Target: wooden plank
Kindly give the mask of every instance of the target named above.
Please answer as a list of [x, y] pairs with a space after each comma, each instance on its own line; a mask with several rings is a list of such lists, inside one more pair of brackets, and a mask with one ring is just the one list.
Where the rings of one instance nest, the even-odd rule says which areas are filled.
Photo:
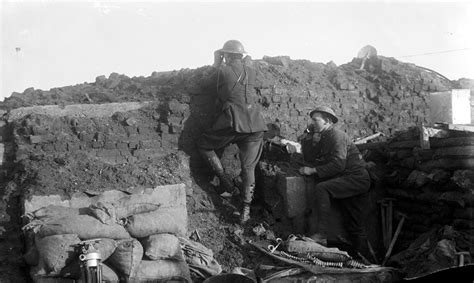
[[425, 172], [430, 172], [434, 169], [436, 168], [453, 170], [458, 169], [473, 169], [474, 167], [474, 158], [458, 159], [448, 158], [444, 158], [442, 159], [430, 160], [422, 163], [417, 166], [419, 169]]
[[472, 137], [459, 137], [453, 138], [439, 139], [433, 138], [435, 139], [430, 139], [430, 146], [434, 148], [438, 147], [442, 147], [459, 146], [474, 145], [474, 136]]
[[418, 147], [420, 142], [418, 141], [420, 140], [406, 140], [408, 141], [403, 141], [393, 142], [389, 143], [388, 146], [390, 148], [411, 148]]
[[384, 134], [380, 132], [378, 132], [376, 133], [371, 135], [364, 138], [361, 138], [354, 141], [354, 144], [361, 144], [368, 143], [366, 142], [376, 138], [380, 136], [384, 136]]
[[[474, 145], [474, 136], [472, 137], [465, 137], [443, 138], [430, 138], [430, 148], [448, 147], [463, 146]], [[411, 148], [418, 147], [420, 143], [419, 140], [407, 140], [409, 141], [386, 142], [369, 143], [365, 144], [360, 144], [356, 145], [360, 150], [373, 149], [377, 149], [386, 147], [398, 149], [405, 148]]]
[[451, 130], [461, 131], [468, 132], [474, 132], [474, 125], [462, 125], [452, 124], [448, 124], [448, 129]]
[[436, 159], [440, 157], [456, 157], [454, 158], [461, 157], [469, 157], [474, 156], [474, 145], [470, 145], [468, 146], [448, 147], [440, 148], [436, 149], [434, 153], [433, 158]]
[[434, 149], [424, 150], [426, 149], [415, 148], [413, 151], [414, 156], [419, 160], [428, 160], [446, 158], [456, 158], [454, 159], [474, 157], [474, 145], [467, 145], [469, 146], [446, 147], [441, 147]]
[[374, 143], [356, 144], [357, 148], [361, 151], [366, 150], [380, 149], [385, 147], [387, 146], [387, 142], [376, 142]]
[[429, 136], [430, 138], [428, 128], [421, 124], [419, 127], [420, 136], [419, 141], [420, 139], [420, 145], [421, 149], [429, 149], [430, 147]]

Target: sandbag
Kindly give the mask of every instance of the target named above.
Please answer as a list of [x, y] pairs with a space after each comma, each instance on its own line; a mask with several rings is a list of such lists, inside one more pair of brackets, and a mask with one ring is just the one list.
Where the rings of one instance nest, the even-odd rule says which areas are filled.
[[117, 201], [116, 205], [117, 209], [117, 215], [121, 218], [130, 216], [136, 214], [144, 213], [153, 211], [159, 208], [160, 204], [155, 200], [154, 200], [152, 195], [146, 194], [133, 194], [128, 196], [123, 197]]
[[37, 281], [34, 279], [46, 276], [47, 272], [46, 271], [43, 263], [41, 261], [39, 264], [30, 268], [29, 273], [30, 277], [32, 278], [35, 283]]
[[156, 234], [168, 233], [183, 236], [186, 234], [187, 224], [187, 215], [182, 207], [175, 207], [171, 208], [160, 208], [151, 212], [133, 215], [128, 218], [125, 227], [131, 236], [137, 238], [142, 238]]
[[39, 256], [39, 260], [43, 265], [46, 271], [51, 274], [58, 274], [68, 263], [74, 259], [77, 255], [75, 251], [75, 247], [80, 243], [79, 237], [75, 234], [64, 234], [62, 235], [58, 235], [48, 236], [40, 239], [36, 239], [36, 244], [38, 251]]
[[162, 234], [151, 235], [140, 240], [143, 246], [145, 256], [151, 260], [165, 259], [169, 259], [184, 260], [179, 239], [173, 234], [164, 233]]
[[86, 215], [90, 212], [88, 208], [74, 208], [62, 206], [54, 205], [48, 205], [50, 206], [43, 207], [33, 212], [26, 215], [30, 220], [37, 219], [47, 219], [63, 217], [70, 216], [82, 215]]
[[26, 231], [24, 234], [25, 252], [23, 256], [24, 259], [27, 264], [31, 266], [35, 266], [38, 265], [39, 261], [39, 255], [35, 242], [35, 233], [31, 231]]
[[115, 271], [105, 264], [102, 264], [102, 278], [103, 282], [119, 283], [119, 277]]
[[133, 279], [133, 281], [152, 280], [179, 280], [185, 282], [192, 282], [190, 278], [190, 274], [188, 266], [185, 261], [165, 260], [158, 260], [154, 261], [142, 260], [139, 266], [137, 274]]
[[123, 219], [132, 215], [137, 214], [149, 212], [153, 211], [159, 208], [159, 204], [131, 202], [129, 203], [120, 200], [124, 199], [129, 200], [133, 200], [132, 196], [128, 196], [121, 199], [116, 203], [106, 203], [98, 202], [95, 204], [90, 205], [89, 209], [92, 215], [98, 219], [103, 223], [107, 224], [114, 223], [121, 223], [121, 219]]
[[24, 259], [27, 264], [31, 266], [35, 266], [39, 264], [39, 253], [37, 248], [35, 247], [37, 246], [31, 246], [23, 256]]
[[99, 202], [106, 203], [115, 203], [121, 198], [128, 195], [128, 194], [122, 191], [118, 190], [108, 190], [110, 191], [105, 191], [100, 194], [95, 196], [91, 198], [91, 204], [95, 204]]
[[107, 238], [99, 238], [101, 239], [96, 239], [92, 242], [92, 246], [93, 246], [95, 250], [99, 252], [101, 256], [101, 261], [104, 261], [108, 259], [114, 252], [117, 247], [117, 243], [115, 240]]
[[[111, 256], [115, 250], [117, 246], [116, 240], [103, 238], [101, 239], [96, 239], [87, 241], [92, 245], [94, 250], [98, 252], [101, 256], [101, 262], [103, 262]], [[78, 253], [75, 260], [73, 261], [61, 270], [60, 275], [64, 277], [70, 278], [77, 279], [78, 275], [80, 278], [80, 265], [79, 254], [83, 252], [78, 248]]]
[[179, 237], [179, 239], [185, 259], [191, 269], [196, 270], [201, 274], [205, 275], [208, 277], [222, 273], [222, 268], [218, 262], [213, 258], [213, 254], [212, 250], [199, 243], [183, 237]]
[[[60, 277], [74, 279], [76, 280], [81, 279], [81, 263], [79, 259], [77, 258], [60, 271]], [[106, 282], [110, 282], [117, 283], [119, 282], [119, 277], [116, 272], [107, 265], [104, 263], [102, 263], [102, 280]]]
[[140, 263], [143, 257], [143, 248], [139, 241], [135, 239], [128, 239], [124, 240], [117, 241], [117, 247], [112, 255], [107, 259], [106, 263], [119, 272], [119, 276], [122, 278], [127, 279], [131, 278], [135, 276], [138, 269]]
[[74, 216], [68, 216], [61, 218], [48, 219], [41, 223], [39, 223], [38, 236], [43, 237], [52, 235], [67, 234], [77, 234], [81, 240], [85, 240], [99, 238], [122, 239], [130, 238], [130, 236], [124, 228], [124, 227], [117, 224], [112, 224], [108, 225], [103, 223], [91, 216], [87, 215], [76, 215]]

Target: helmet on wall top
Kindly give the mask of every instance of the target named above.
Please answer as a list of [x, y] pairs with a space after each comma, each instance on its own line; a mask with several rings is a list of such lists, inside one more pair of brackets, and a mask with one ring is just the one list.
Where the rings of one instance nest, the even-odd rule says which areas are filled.
[[246, 52], [244, 49], [244, 47], [240, 41], [236, 40], [228, 40], [224, 45], [222, 49], [218, 50], [224, 53], [245, 54]]
[[338, 122], [338, 119], [335, 113], [330, 107], [326, 106], [320, 106], [318, 107], [317, 107], [309, 113], [310, 117], [312, 117], [312, 116], [315, 112], [319, 112], [327, 114], [332, 120], [334, 124]]

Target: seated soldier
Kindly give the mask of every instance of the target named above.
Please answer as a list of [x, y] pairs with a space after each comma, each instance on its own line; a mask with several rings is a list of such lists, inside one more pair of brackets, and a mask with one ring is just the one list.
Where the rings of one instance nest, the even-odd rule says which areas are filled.
[[321, 244], [327, 244], [329, 214], [332, 200], [338, 200], [341, 204], [341, 208], [346, 215], [345, 226], [350, 237], [355, 254], [359, 253], [367, 258], [368, 252], [367, 237], [364, 222], [367, 213], [368, 203], [368, 192], [370, 185], [370, 178], [359, 150], [344, 132], [334, 127], [338, 120], [333, 110], [329, 107], [321, 106], [310, 112], [312, 123], [309, 130], [313, 132], [306, 137], [306, 143], [302, 141], [305, 158], [312, 166], [304, 166], [299, 169], [300, 174], [314, 177], [315, 185], [309, 192], [312, 196], [313, 204], [309, 204], [317, 215], [317, 221], [315, 225], [317, 233], [310, 237]]

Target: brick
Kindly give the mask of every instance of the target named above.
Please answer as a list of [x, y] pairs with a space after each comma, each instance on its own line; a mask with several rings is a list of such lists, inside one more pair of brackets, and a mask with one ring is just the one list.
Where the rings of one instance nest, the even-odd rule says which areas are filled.
[[122, 164], [127, 163], [127, 158], [122, 156], [116, 156], [115, 159], [115, 164]]
[[159, 131], [163, 133], [168, 133], [170, 132], [169, 125], [164, 123], [160, 123], [159, 127]]
[[94, 135], [93, 141], [94, 140], [100, 142], [104, 142], [105, 140], [105, 136], [104, 134], [100, 132], [96, 132]]
[[177, 148], [178, 146], [179, 135], [173, 134], [162, 133], [161, 135], [162, 141], [162, 146], [165, 147], [172, 147]]
[[138, 129], [138, 133], [142, 135], [143, 134], [148, 134], [152, 132], [153, 131], [149, 130], [151, 129], [145, 126], [139, 126]]
[[161, 148], [161, 144], [160, 140], [151, 139], [149, 140], [144, 140], [140, 141], [139, 146], [140, 144], [140, 148], [145, 149]]
[[92, 141], [94, 142], [91, 142], [91, 147], [94, 148], [103, 148], [103, 142], [96, 141]]
[[281, 101], [281, 97], [282, 96], [276, 95], [272, 97], [272, 102], [277, 103]]
[[289, 100], [289, 96], [285, 95], [283, 96], [281, 96], [281, 103], [288, 103], [290, 99]]
[[139, 160], [150, 159], [158, 157], [163, 157], [167, 155], [168, 153], [162, 149], [139, 149], [133, 151], [133, 156], [139, 159]]
[[182, 132], [183, 128], [182, 126], [177, 124], [171, 123], [170, 126], [170, 133], [173, 134], [178, 134]]
[[117, 142], [116, 147], [116, 148], [121, 150], [126, 149], [128, 149], [129, 145], [128, 143], [124, 142]]
[[128, 143], [128, 147], [131, 149], [138, 149], [139, 147], [139, 141], [131, 141]]
[[299, 111], [295, 110], [290, 110], [289, 115], [293, 117], [299, 116]]
[[97, 157], [102, 161], [106, 163], [113, 164], [115, 164], [117, 156], [120, 156], [120, 152], [116, 150], [115, 150], [104, 149], [97, 152]]
[[175, 99], [172, 99], [169, 103], [169, 109], [171, 113], [184, 113], [189, 109], [189, 105], [188, 104], [184, 104], [179, 102]]
[[280, 87], [274, 87], [273, 90], [274, 93], [277, 94], [281, 94], [285, 93], [285, 89]]
[[287, 176], [281, 173], [278, 177], [277, 186], [278, 190], [283, 199], [284, 205], [284, 209], [286, 216], [291, 217], [297, 216], [303, 214], [306, 209], [306, 186], [305, 179], [300, 176]]
[[30, 135], [29, 138], [29, 140], [31, 144], [35, 144], [43, 142], [43, 140], [42, 136], [36, 135]]
[[126, 125], [131, 126], [133, 126], [137, 124], [137, 123], [136, 119], [132, 117], [133, 118], [129, 118], [125, 120]]
[[43, 151], [47, 151], [51, 152], [55, 150], [54, 147], [55, 146], [51, 143], [46, 143], [48, 144], [44, 144], [42, 145], [42, 149]]
[[127, 158], [127, 162], [130, 163], [134, 163], [138, 161], [138, 158], [135, 157], [131, 155], [126, 157]]
[[271, 90], [268, 88], [261, 88], [260, 91], [261, 95], [265, 96], [269, 96], [271, 94]]
[[70, 151], [76, 151], [80, 149], [80, 144], [76, 143], [67, 143], [67, 150]]
[[128, 137], [136, 136], [138, 132], [136, 127], [132, 126], [126, 126], [125, 129], [126, 132]]
[[97, 157], [103, 157], [112, 156], [116, 156], [120, 154], [120, 152], [116, 150], [106, 149], [102, 149], [97, 152]]
[[126, 149], [121, 149], [119, 150], [120, 156], [127, 157], [132, 155], [129, 149], [128, 148]]
[[85, 132], [80, 132], [79, 135], [79, 139], [84, 142], [90, 142], [92, 141], [94, 136], [92, 134]]
[[116, 147], [116, 145], [114, 141], [106, 141], [104, 144], [104, 149], [115, 149]]

